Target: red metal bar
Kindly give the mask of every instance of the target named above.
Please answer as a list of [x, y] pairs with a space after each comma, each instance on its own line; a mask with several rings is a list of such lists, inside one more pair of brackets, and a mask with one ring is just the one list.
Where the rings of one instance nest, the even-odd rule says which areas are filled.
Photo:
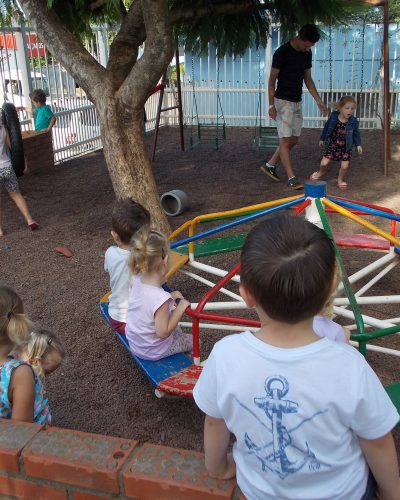
[[[346, 201], [351, 203], [355, 203], [366, 207], [383, 211], [389, 213], [397, 215], [400, 215], [395, 212], [391, 209], [377, 205], [373, 204], [370, 204], [362, 201], [350, 199], [338, 196], [332, 196], [329, 198]], [[371, 215], [373, 214], [369, 214], [367, 215]]]
[[201, 313], [206, 303], [217, 294], [220, 289], [240, 270], [240, 263], [237, 263], [232, 270], [227, 273], [224, 277], [209, 290], [206, 293], [198, 304], [195, 311], [188, 308], [187, 311], [188, 315], [192, 317], [193, 319], [192, 333], [193, 337], [193, 357], [200, 357], [199, 335], [200, 337], [199, 324], [198, 313]]
[[307, 198], [306, 200], [299, 205], [295, 206], [293, 210], [295, 213], [296, 216], [306, 209], [311, 203], [311, 199]]
[[246, 318], [230, 316], [221, 315], [213, 313], [202, 312], [196, 313], [196, 311], [187, 312], [189, 316], [193, 317], [194, 320], [217, 321], [228, 324], [236, 324], [255, 327], [260, 327], [260, 320], [254, 320]]

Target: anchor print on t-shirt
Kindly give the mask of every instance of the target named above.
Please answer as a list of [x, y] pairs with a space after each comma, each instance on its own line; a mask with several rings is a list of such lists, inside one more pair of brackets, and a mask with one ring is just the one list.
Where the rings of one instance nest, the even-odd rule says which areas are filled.
[[312, 450], [312, 443], [296, 441], [295, 433], [304, 424], [328, 411], [324, 410], [316, 412], [289, 429], [285, 423], [285, 417], [298, 412], [300, 404], [284, 397], [289, 393], [289, 383], [285, 377], [278, 375], [274, 375], [267, 378], [265, 382], [266, 397], [254, 397], [254, 404], [265, 412], [267, 422], [263, 422], [254, 411], [236, 399], [239, 404], [246, 410], [270, 433], [262, 443], [254, 442], [247, 431], [244, 436], [244, 441], [250, 453], [255, 455], [261, 463], [263, 471], [271, 471], [283, 479], [305, 467], [311, 471], [318, 471], [324, 466], [329, 468], [329, 464], [322, 464]]

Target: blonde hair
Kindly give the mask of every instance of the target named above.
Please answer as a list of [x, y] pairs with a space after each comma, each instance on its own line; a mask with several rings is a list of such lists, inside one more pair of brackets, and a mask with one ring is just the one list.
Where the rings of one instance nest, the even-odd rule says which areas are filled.
[[53, 332], [43, 329], [38, 328], [31, 332], [26, 340], [18, 344], [13, 350], [11, 354], [19, 358], [23, 357], [32, 367], [37, 375], [42, 378], [46, 375], [42, 366], [43, 359], [52, 352], [57, 352], [62, 360], [65, 356], [65, 352], [59, 339]]
[[342, 96], [340, 100], [336, 102], [332, 103], [332, 106], [335, 110], [340, 111], [342, 107], [351, 102], [352, 103], [356, 106], [357, 104], [355, 98], [351, 96], [347, 95], [346, 96]]
[[333, 310], [334, 304], [334, 300], [337, 294], [337, 289], [340, 283], [341, 279], [341, 272], [339, 267], [337, 263], [336, 262], [334, 276], [334, 281], [336, 284], [335, 290], [333, 292], [329, 297], [323, 308], [319, 314], [330, 319], [332, 319], [335, 315]]
[[144, 273], [154, 271], [164, 258], [168, 255], [169, 249], [169, 244], [165, 235], [158, 231], [154, 230], [150, 230], [147, 228], [143, 228], [134, 235], [131, 241], [131, 250], [129, 262], [130, 271], [135, 275]]
[[32, 323], [25, 314], [22, 301], [18, 294], [11, 288], [0, 283], [0, 342], [11, 342], [15, 344], [25, 340], [32, 327]]

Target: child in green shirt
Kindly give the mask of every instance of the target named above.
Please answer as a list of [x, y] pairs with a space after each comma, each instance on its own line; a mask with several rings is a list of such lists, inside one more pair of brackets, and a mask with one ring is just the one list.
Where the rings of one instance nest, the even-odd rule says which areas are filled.
[[53, 113], [49, 105], [46, 105], [46, 96], [45, 92], [41, 89], [35, 89], [30, 95], [32, 102], [34, 106], [35, 120], [35, 131], [50, 131], [56, 122], [56, 118]]

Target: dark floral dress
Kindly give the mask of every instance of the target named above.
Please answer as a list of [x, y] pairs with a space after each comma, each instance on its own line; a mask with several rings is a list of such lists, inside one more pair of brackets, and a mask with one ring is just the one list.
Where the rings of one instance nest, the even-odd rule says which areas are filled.
[[346, 151], [346, 124], [341, 122], [338, 119], [329, 139], [329, 144], [324, 156], [330, 160], [339, 161], [349, 161], [352, 156], [352, 149]]

